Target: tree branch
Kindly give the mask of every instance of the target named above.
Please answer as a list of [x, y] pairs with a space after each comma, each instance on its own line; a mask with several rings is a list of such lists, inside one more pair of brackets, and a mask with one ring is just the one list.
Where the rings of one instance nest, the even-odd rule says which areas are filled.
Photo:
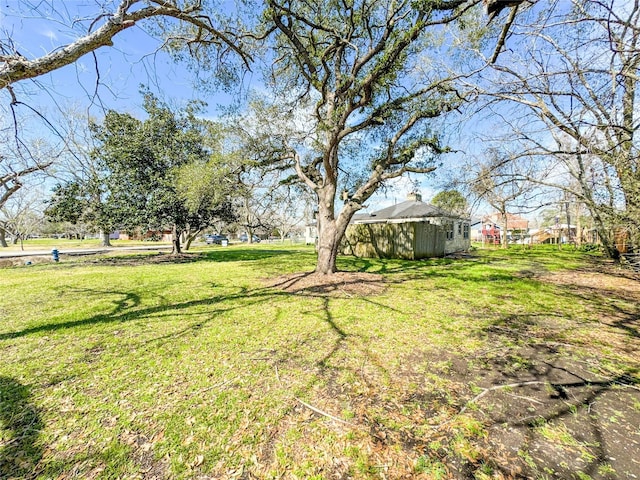
[[154, 1], [151, 5], [129, 13], [130, 8], [142, 0], [122, 0], [114, 14], [108, 16], [102, 15], [97, 17], [96, 21], [106, 16], [106, 22], [96, 30], [78, 39], [72, 43], [34, 60], [30, 60], [17, 53], [0, 57], [0, 89], [5, 88], [13, 83], [42, 75], [73, 63], [83, 56], [104, 46], [113, 46], [113, 38], [121, 32], [132, 27], [141, 21], [157, 17], [167, 17], [188, 23], [205, 31], [237, 53], [243, 60], [247, 68], [250, 57], [230, 38], [224, 33], [213, 27], [210, 19], [206, 16], [196, 15], [196, 8], [184, 10], [177, 8], [166, 2]]

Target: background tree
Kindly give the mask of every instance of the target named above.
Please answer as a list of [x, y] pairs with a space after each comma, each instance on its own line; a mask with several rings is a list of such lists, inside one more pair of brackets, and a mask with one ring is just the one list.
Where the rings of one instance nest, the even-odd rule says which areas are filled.
[[270, 221], [272, 204], [271, 204], [269, 183], [272, 179], [268, 180], [265, 171], [253, 165], [248, 171], [244, 169], [237, 175], [238, 181], [238, 189], [235, 203], [236, 203], [237, 218], [235, 223], [238, 228], [247, 234], [247, 243], [253, 243], [253, 236], [258, 230], [267, 231], [271, 230], [271, 225]]
[[110, 246], [110, 235], [117, 227], [106, 201], [106, 180], [110, 171], [91, 153], [96, 149], [95, 141], [89, 127], [94, 120], [78, 109], [69, 108], [65, 113], [65, 118], [60, 121], [60, 130], [65, 136], [65, 149], [50, 172], [59, 182], [54, 188], [45, 213], [48, 219], [54, 222], [64, 222], [94, 232], [98, 230], [102, 246]]
[[0, 172], [0, 207], [4, 206], [11, 197], [13, 195], [24, 186], [25, 177], [35, 173], [42, 173], [53, 163], [49, 160], [37, 160], [31, 164], [21, 161], [16, 163], [15, 159], [10, 163], [8, 156], [0, 155], [0, 167], [3, 171]]
[[[94, 126], [97, 144], [94, 154], [110, 173], [106, 178], [106, 205], [114, 222], [128, 229], [140, 228], [154, 230], [170, 227], [172, 232], [173, 253], [181, 253], [181, 235], [189, 229], [198, 230], [217, 213], [224, 211], [224, 207], [217, 203], [228, 201], [223, 194], [205, 192], [206, 188], [221, 184], [211, 170], [220, 166], [219, 159], [212, 159], [206, 138], [206, 123], [196, 118], [197, 105], [192, 104], [177, 114], [151, 94], [144, 94], [144, 107], [149, 117], [143, 122], [130, 115], [112, 111], [108, 112], [102, 124]], [[185, 184], [199, 172], [203, 174], [202, 181], [187, 188]], [[203, 213], [205, 209], [210, 216], [207, 220]]]
[[505, 156], [505, 152], [492, 151], [489, 158], [484, 161], [474, 162], [467, 182], [472, 193], [492, 207], [500, 215], [501, 241], [502, 248], [508, 248], [508, 241], [507, 232], [509, 228], [509, 214], [520, 213], [526, 209], [535, 209], [530, 206], [536, 203], [533, 199], [538, 193], [531, 182], [522, 179], [516, 176], [516, 172], [526, 178], [528, 175], [520, 170], [522, 164], [517, 164], [513, 158]]
[[74, 224], [82, 223], [82, 219], [85, 208], [85, 203], [86, 199], [81, 185], [75, 182], [70, 182], [64, 185], [59, 184], [54, 187], [52, 195], [48, 202], [48, 206], [45, 212], [47, 220], [54, 222], [68, 222]]
[[469, 207], [466, 198], [457, 190], [443, 190], [435, 195], [431, 201], [432, 204], [446, 211], [461, 215], [468, 215]]
[[276, 234], [280, 237], [280, 241], [284, 242], [287, 237], [292, 235], [304, 222], [304, 201], [300, 186], [284, 185], [270, 193], [271, 212], [269, 222], [273, 228], [272, 234]]
[[187, 220], [185, 230], [186, 238], [185, 249], [189, 250], [192, 242], [207, 228], [218, 222], [228, 224], [237, 221], [238, 214], [232, 199], [237, 198], [237, 185], [233, 179], [232, 170], [235, 166], [230, 155], [224, 155], [218, 152], [213, 152], [207, 157], [200, 158], [179, 168], [176, 174], [176, 189], [178, 197], [182, 200], [187, 211]]
[[12, 237], [13, 244], [20, 243], [21, 249], [23, 249], [23, 242], [33, 235], [39, 233], [39, 230], [43, 224], [43, 211], [42, 192], [35, 190], [31, 190], [28, 192], [24, 190], [18, 190], [0, 209], [0, 238], [0, 242], [5, 241], [3, 246], [7, 246], [5, 237], [6, 233]]
[[[7, 128], [0, 130], [0, 176], [0, 209], [4, 208], [14, 195], [18, 194], [25, 185], [33, 188], [43, 182], [47, 175], [47, 171], [59, 154], [58, 148], [39, 138], [32, 138], [27, 142], [12, 139]], [[0, 229], [0, 246], [7, 246], [2, 240], [4, 231]]]
[[79, 233], [82, 237], [87, 233], [99, 233], [101, 245], [105, 247], [111, 246], [110, 239], [110, 234], [118, 228], [117, 219], [110, 210], [110, 206], [104, 201], [105, 191], [105, 186], [98, 177], [90, 177], [83, 180], [70, 181], [64, 184], [58, 184], [54, 187], [51, 197], [47, 202], [48, 205], [44, 212], [48, 221], [69, 224], [77, 237]]
[[274, 165], [268, 148], [273, 134], [280, 135], [285, 131], [293, 131], [285, 118], [278, 118], [279, 111], [270, 108], [266, 115], [258, 109], [264, 105], [253, 104], [258, 108], [256, 117], [232, 118], [233, 123], [229, 133], [238, 155], [234, 174], [237, 187], [235, 201], [237, 216], [234, 228], [247, 234], [247, 243], [253, 243], [253, 236], [256, 232], [269, 233], [275, 228], [276, 213], [279, 209], [278, 201], [283, 200], [283, 192], [290, 188], [289, 182], [279, 165]]
[[[454, 1], [431, 2], [358, 0], [348, 3], [332, 0], [319, 2], [269, 0], [265, 18], [266, 28], [273, 29], [272, 43], [274, 63], [271, 76], [277, 101], [284, 115], [296, 112], [295, 105], [309, 105], [306, 119], [300, 112], [300, 131], [312, 132], [301, 141], [299, 135], [293, 138], [277, 132], [270, 140], [279, 157], [288, 160], [300, 179], [317, 195], [319, 238], [316, 274], [329, 274], [336, 271], [336, 259], [340, 243], [350, 219], [384, 183], [408, 173], [428, 173], [435, 169], [434, 157], [446, 151], [429, 126], [429, 121], [460, 106], [464, 95], [453, 88], [451, 78], [442, 76], [435, 67], [426, 72], [421, 68], [430, 54], [435, 54], [435, 46], [431, 42], [442, 30], [442, 26], [454, 22], [478, 2]], [[336, 207], [337, 193], [341, 186], [349, 187], [349, 199], [340, 210]]]
[[519, 143], [522, 154], [536, 159], [539, 171], [549, 175], [533, 175], [528, 179], [540, 185], [559, 188], [583, 203], [589, 210], [607, 253], [614, 258], [619, 255], [614, 241], [614, 230], [622, 227], [630, 233], [634, 246], [640, 245], [640, 162], [638, 138], [638, 73], [640, 66], [640, 10], [637, 3], [615, 1], [577, 0], [568, 5], [552, 1], [540, 15], [520, 24], [513, 30], [509, 41], [512, 48], [502, 53], [493, 67], [493, 72], [484, 72], [481, 84], [493, 99], [487, 112], [500, 118], [512, 144]]

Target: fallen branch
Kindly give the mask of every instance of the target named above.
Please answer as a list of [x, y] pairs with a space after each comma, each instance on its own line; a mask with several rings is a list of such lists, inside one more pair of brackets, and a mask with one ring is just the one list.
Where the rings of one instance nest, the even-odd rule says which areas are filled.
[[528, 401], [542, 405], [544, 405], [544, 402], [542, 402], [536, 399], [530, 397], [512, 394], [509, 394], [510, 397], [523, 399]]
[[[354, 427], [358, 427], [354, 424], [340, 418], [334, 416], [306, 402], [294, 396], [293, 398], [302, 405], [316, 413], [331, 419], [340, 423], [342, 423]], [[284, 387], [280, 378], [278, 368], [275, 364], [275, 370], [276, 378], [281, 387], [285, 388]]]
[[611, 382], [616, 385], [621, 386], [627, 387], [635, 390], [640, 391], [640, 387], [630, 383], [626, 383], [619, 381], [617, 381]]
[[350, 294], [342, 288], [337, 287], [339, 288], [336, 289], [340, 290], [343, 294], [349, 298], [353, 298], [353, 295]]
[[353, 427], [357, 427], [357, 426], [347, 421], [340, 418], [334, 416], [315, 407], [311, 405], [296, 397], [294, 397], [299, 403], [318, 414], [322, 415], [333, 420]]

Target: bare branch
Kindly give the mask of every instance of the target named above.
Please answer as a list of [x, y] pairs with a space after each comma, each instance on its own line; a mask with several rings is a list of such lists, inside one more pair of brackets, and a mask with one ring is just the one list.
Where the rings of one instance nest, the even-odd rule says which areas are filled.
[[[81, 57], [104, 46], [112, 46], [114, 37], [123, 31], [134, 26], [140, 22], [159, 17], [172, 18], [193, 26], [210, 35], [212, 40], [225, 45], [239, 55], [248, 67], [250, 59], [249, 55], [238, 46], [238, 40], [214, 27], [212, 20], [208, 17], [200, 14], [196, 6], [182, 10], [167, 2], [154, 1], [148, 6], [131, 11], [134, 5], [142, 2], [142, 0], [122, 0], [115, 13], [108, 15], [104, 14], [96, 17], [94, 23], [106, 19], [103, 24], [94, 31], [90, 26], [89, 33], [70, 44], [46, 54], [42, 57], [30, 60], [16, 52], [13, 54], [0, 56], [0, 90], [16, 82], [40, 76], [75, 62]], [[198, 40], [205, 41], [200, 36]]]

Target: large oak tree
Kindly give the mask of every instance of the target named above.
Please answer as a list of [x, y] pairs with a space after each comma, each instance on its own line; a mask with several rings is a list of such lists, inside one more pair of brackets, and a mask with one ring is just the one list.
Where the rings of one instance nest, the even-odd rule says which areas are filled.
[[[329, 274], [336, 271], [336, 260], [340, 243], [351, 218], [381, 186], [393, 179], [409, 173], [425, 174], [436, 169], [436, 156], [445, 150], [430, 125], [430, 121], [458, 107], [464, 99], [463, 93], [454, 89], [450, 77], [441, 75], [433, 66], [431, 57], [440, 54], [435, 45], [444, 26], [457, 21], [479, 1], [429, 1], [329, 0], [321, 2], [301, 0], [270, 0], [263, 20], [272, 30], [273, 64], [272, 79], [278, 102], [291, 102], [291, 111], [301, 104], [310, 105], [307, 117], [300, 120], [310, 133], [304, 139], [276, 133], [271, 137], [279, 137], [279, 155], [288, 160], [302, 182], [317, 195], [319, 236], [316, 274]], [[343, 187], [347, 188], [342, 208], [338, 203], [338, 192]]]

